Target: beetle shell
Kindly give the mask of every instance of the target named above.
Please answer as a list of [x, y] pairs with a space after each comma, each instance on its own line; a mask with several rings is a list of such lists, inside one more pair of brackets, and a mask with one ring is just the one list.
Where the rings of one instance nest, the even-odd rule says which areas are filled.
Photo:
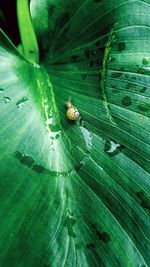
[[71, 106], [73, 107], [68, 108], [67, 113], [67, 118], [72, 121], [74, 121], [78, 119], [80, 115], [78, 111], [75, 107]]

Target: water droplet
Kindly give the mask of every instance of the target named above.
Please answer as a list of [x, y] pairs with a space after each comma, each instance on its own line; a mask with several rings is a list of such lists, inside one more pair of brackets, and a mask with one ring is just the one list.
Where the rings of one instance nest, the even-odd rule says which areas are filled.
[[59, 133], [57, 134], [56, 134], [55, 138], [57, 139], [62, 135]]
[[16, 157], [20, 162], [21, 163], [24, 165], [25, 165], [30, 168], [31, 167], [32, 167], [35, 162], [33, 158], [28, 155], [23, 154], [18, 151], [16, 151], [15, 154]]
[[85, 127], [81, 126], [80, 127], [81, 131], [83, 135], [85, 142], [87, 151], [91, 151], [92, 147], [92, 135]]
[[81, 74], [82, 79], [85, 80], [87, 77], [87, 72], [83, 72], [85, 73]]
[[89, 58], [91, 54], [90, 50], [85, 50], [85, 52], [84, 52], [86, 57]]
[[150, 105], [148, 103], [145, 103], [138, 105], [138, 109], [143, 112], [148, 112], [150, 108]]
[[51, 132], [53, 131], [49, 132], [49, 135], [52, 141], [53, 140], [58, 139], [60, 137], [61, 137], [62, 132], [60, 131]]
[[78, 126], [83, 126], [84, 127], [85, 126], [85, 122], [83, 120], [81, 116], [80, 116], [78, 120], [77, 121]]
[[42, 166], [38, 164], [34, 164], [32, 168], [32, 170], [36, 171], [34, 172], [43, 173], [45, 170], [46, 169]]
[[122, 103], [124, 106], [130, 106], [132, 103], [132, 99], [128, 96], [127, 96], [123, 98]]
[[94, 63], [93, 59], [92, 61], [91, 59], [88, 65], [88, 67], [93, 67]]
[[66, 219], [63, 224], [66, 228], [67, 226], [68, 231], [68, 235], [74, 238], [76, 237], [76, 235], [74, 231], [74, 226], [76, 222], [76, 221], [72, 216], [68, 215], [67, 219]]
[[144, 65], [148, 65], [149, 62], [147, 58], [143, 58], [142, 63]]
[[68, 177], [76, 174], [76, 170], [75, 169], [71, 169], [68, 173]]
[[49, 118], [48, 120], [47, 118], [46, 125], [52, 125], [53, 123], [53, 118]]
[[75, 171], [78, 172], [83, 168], [84, 168], [85, 164], [85, 161], [82, 160], [75, 168]]
[[117, 148], [121, 146], [122, 145], [118, 144], [111, 140], [108, 141], [110, 142], [106, 142], [105, 149], [106, 152], [111, 154], [111, 153], [115, 152]]
[[126, 46], [125, 42], [119, 42], [118, 45], [118, 51], [121, 52], [126, 49]]
[[40, 165], [35, 163], [35, 161], [31, 156], [20, 153], [22, 152], [16, 151], [15, 154], [16, 157], [19, 162], [27, 167], [32, 170], [39, 173], [43, 173], [43, 172], [47, 174], [51, 173], [50, 172], [50, 170]]
[[33, 54], [34, 53], [34, 49], [30, 49], [29, 52], [29, 53]]
[[[115, 62], [116, 61], [115, 57], [112, 57], [111, 60], [111, 62]], [[123, 69], [122, 70], [123, 72]]]
[[150, 200], [149, 196], [147, 196], [145, 192], [141, 191], [140, 191], [136, 193], [137, 197], [140, 199], [142, 207], [146, 209], [150, 209]]
[[93, 56], [96, 55], [97, 52], [94, 50], [92, 51], [91, 52], [92, 57]]
[[96, 61], [96, 65], [97, 64], [100, 69], [102, 64], [102, 63], [101, 59], [99, 59]]
[[47, 99], [44, 103], [45, 108], [49, 108], [48, 102]]
[[129, 83], [126, 85], [126, 89], [130, 89], [131, 85], [132, 87], [131, 83]]
[[140, 93], [144, 93], [147, 89], [147, 87], [143, 87], [140, 91]]
[[8, 103], [12, 100], [8, 97], [4, 97], [3, 100], [4, 98], [5, 103]]
[[26, 104], [26, 103], [28, 99], [27, 97], [24, 97], [22, 98], [16, 102], [16, 104], [19, 110], [20, 109]]
[[120, 77], [122, 74], [122, 72], [112, 72], [111, 77], [114, 78], [120, 78]]
[[35, 63], [32, 65], [36, 68], [40, 68], [40, 65], [39, 65]]
[[136, 193], [137, 197], [141, 199], [142, 200], [145, 196], [143, 195], [145, 195], [143, 191], [140, 191]]
[[80, 57], [78, 55], [72, 55], [72, 59], [74, 62]]
[[0, 89], [0, 93], [3, 93], [4, 91], [1, 87]]
[[107, 242], [111, 241], [110, 235], [108, 233], [104, 232], [101, 233], [97, 230], [96, 232], [99, 239], [106, 243], [109, 243]]

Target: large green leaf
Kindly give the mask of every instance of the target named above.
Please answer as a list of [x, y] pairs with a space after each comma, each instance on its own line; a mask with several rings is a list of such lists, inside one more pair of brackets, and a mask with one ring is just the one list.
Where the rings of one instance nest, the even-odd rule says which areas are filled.
[[[23, 267], [98, 266], [127, 266], [140, 267], [149, 266], [150, 258], [150, 222], [149, 218], [150, 206], [150, 149], [150, 85], [150, 61], [149, 48], [150, 32], [149, 1], [104, 0], [100, 1], [38, 0], [31, 0], [31, 12], [34, 25], [41, 49], [41, 65], [31, 64], [21, 57], [2, 31], [0, 35], [0, 94], [1, 109], [0, 118], [1, 124], [0, 139], [1, 159], [0, 163], [1, 191], [0, 266]], [[70, 98], [81, 114], [81, 119], [73, 124], [67, 120], [65, 102]]]

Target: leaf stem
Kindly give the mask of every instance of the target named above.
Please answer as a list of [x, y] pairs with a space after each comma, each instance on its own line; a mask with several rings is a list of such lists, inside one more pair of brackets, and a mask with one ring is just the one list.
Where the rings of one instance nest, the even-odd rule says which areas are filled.
[[30, 14], [29, 8], [29, 4], [28, 0], [17, 0], [17, 11], [18, 23], [22, 45], [24, 57], [28, 60], [33, 63], [38, 63], [39, 61], [39, 50], [35, 33], [33, 27]]

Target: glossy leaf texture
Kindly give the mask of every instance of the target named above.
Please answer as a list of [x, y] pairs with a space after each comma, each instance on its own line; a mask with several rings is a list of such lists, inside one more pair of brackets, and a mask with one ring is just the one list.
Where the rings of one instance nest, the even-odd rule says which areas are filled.
[[[28, 63], [17, 51], [2, 32], [0, 38], [0, 101], [1, 105], [0, 158], [1, 195], [0, 262], [2, 266], [22, 267], [29, 266], [37, 267], [84, 266], [140, 267], [148, 266], [150, 261], [150, 221], [149, 217], [150, 211], [150, 111], [150, 63], [149, 46], [150, 32], [149, 1], [102, 0], [88, 1], [51, 0], [47, 1], [31, 0], [31, 14], [41, 50], [41, 65]], [[74, 106], [79, 110], [81, 117], [77, 122], [70, 122], [66, 116], [66, 107], [65, 102], [70, 98]]]

